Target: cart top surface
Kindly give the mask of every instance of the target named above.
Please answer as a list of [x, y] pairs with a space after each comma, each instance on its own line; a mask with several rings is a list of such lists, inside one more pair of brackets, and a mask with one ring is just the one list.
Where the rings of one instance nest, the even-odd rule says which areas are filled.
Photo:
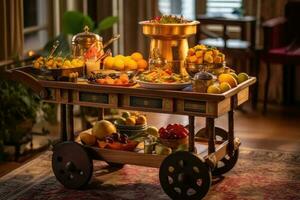
[[47, 80], [43, 80], [39, 79], [33, 75], [26, 72], [26, 67], [21, 67], [8, 71], [9, 78], [15, 80], [22, 82], [32, 88], [52, 88], [72, 90], [86, 91], [98, 93], [115, 93], [119, 94], [140, 95], [145, 95], [153, 97], [176, 98], [189, 99], [196, 100], [217, 101], [221, 101], [236, 94], [240, 91], [252, 85], [256, 82], [256, 77], [251, 77], [244, 82], [224, 93], [220, 94], [216, 94], [200, 93], [191, 91], [173, 90], [168, 90], [150, 89], [142, 88], [137, 84], [133, 86], [129, 87], [115, 86], [108, 86], [104, 85], [92, 84], [85, 80], [81, 80], [76, 82], [67, 82]]

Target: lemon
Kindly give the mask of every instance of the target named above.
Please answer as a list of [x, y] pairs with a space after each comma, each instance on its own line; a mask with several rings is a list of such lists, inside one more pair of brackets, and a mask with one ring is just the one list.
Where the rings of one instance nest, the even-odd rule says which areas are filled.
[[137, 62], [132, 59], [126, 59], [124, 63], [125, 65], [125, 69], [130, 70], [136, 70], [138, 67]]
[[231, 89], [231, 88], [230, 84], [226, 82], [222, 82], [219, 87], [220, 87], [221, 91], [221, 93], [225, 92]]
[[120, 59], [115, 59], [115, 61], [113, 65], [115, 70], [121, 70], [119, 71], [124, 70], [125, 64], [124, 66], [124, 61], [123, 60], [119, 58]]
[[152, 126], [149, 126], [146, 131], [148, 134], [156, 137], [159, 137], [159, 131], [156, 127]]
[[239, 73], [238, 76], [238, 82], [239, 84], [249, 79], [249, 78], [248, 74], [247, 74], [243, 72], [244, 73]]
[[104, 63], [105, 69], [112, 69], [115, 61], [115, 58], [114, 58], [110, 56], [109, 55], [106, 59], [105, 57]]
[[139, 59], [143, 59], [143, 55], [142, 54], [138, 52], [133, 52], [135, 53], [131, 54], [131, 58], [136, 61], [141, 60]]
[[237, 82], [234, 77], [230, 74], [222, 74], [220, 75], [219, 75], [218, 79], [220, 83], [225, 82], [229, 83], [229, 84], [231, 87], [232, 88], [237, 86]]
[[221, 92], [221, 90], [218, 85], [212, 85], [207, 88], [207, 93], [212, 94], [220, 94]]

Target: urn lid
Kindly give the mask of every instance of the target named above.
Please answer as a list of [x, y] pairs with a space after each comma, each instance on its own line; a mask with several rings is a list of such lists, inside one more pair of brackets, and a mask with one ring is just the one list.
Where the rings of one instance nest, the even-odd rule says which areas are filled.
[[102, 37], [97, 34], [90, 32], [89, 31], [89, 27], [87, 26], [84, 27], [84, 32], [79, 33], [73, 36], [72, 40], [72, 44], [80, 44], [84, 46], [86, 45], [90, 45], [96, 42], [102, 42]]

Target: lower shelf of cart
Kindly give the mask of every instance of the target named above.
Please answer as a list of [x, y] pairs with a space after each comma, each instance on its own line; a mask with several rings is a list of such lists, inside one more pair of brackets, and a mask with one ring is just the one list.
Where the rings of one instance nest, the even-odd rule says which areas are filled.
[[[91, 151], [90, 154], [94, 160], [103, 160], [107, 162], [113, 163], [128, 164], [144, 166], [151, 167], [159, 168], [163, 160], [167, 157], [166, 155], [150, 154], [146, 154], [141, 150], [137, 149], [137, 151], [130, 151], [114, 150], [88, 146], [87, 148]], [[195, 141], [195, 146], [197, 150], [197, 155], [205, 159], [208, 157], [208, 146], [207, 141]], [[226, 155], [226, 150], [228, 142], [225, 141], [221, 143], [219, 142], [215, 144], [216, 152], [214, 153], [216, 160], [220, 160], [222, 158]]]

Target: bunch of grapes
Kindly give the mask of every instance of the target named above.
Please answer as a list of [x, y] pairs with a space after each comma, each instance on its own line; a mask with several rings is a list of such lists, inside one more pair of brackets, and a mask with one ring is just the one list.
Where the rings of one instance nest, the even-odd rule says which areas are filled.
[[112, 135], [108, 136], [105, 137], [105, 141], [108, 143], [110, 143], [119, 142], [123, 144], [127, 144], [128, 142], [128, 136], [126, 134], [114, 133]]

